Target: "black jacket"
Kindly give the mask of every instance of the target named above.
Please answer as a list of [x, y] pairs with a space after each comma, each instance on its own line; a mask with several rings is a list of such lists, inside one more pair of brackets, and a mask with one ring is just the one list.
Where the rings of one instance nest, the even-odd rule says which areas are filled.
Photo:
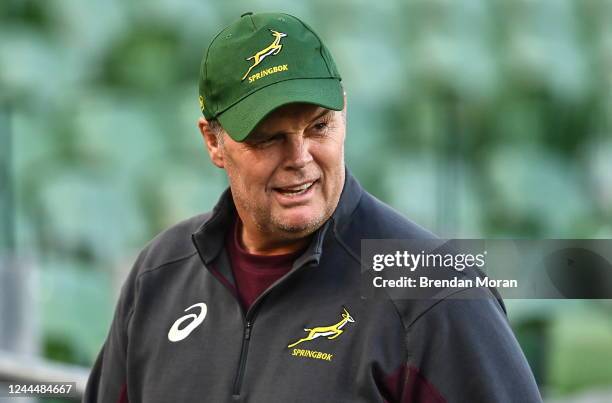
[[[122, 289], [110, 331], [91, 373], [83, 402], [243, 402], [383, 402], [398, 398], [403, 402], [540, 402], [541, 398], [528, 365], [509, 327], [501, 301], [491, 298], [403, 300], [363, 299], [360, 292], [360, 241], [369, 238], [429, 238], [433, 235], [405, 218], [363, 190], [348, 172], [340, 201], [330, 220], [316, 232], [308, 249], [294, 264], [293, 269], [260, 296], [245, 315], [232, 289], [232, 276], [223, 247], [224, 235], [235, 209], [228, 189], [212, 212], [188, 219], [159, 234], [141, 252]], [[461, 291], [467, 295], [489, 293], [487, 289], [474, 288]], [[219, 271], [210, 271], [212, 263]], [[401, 376], [399, 383], [392, 380]]]

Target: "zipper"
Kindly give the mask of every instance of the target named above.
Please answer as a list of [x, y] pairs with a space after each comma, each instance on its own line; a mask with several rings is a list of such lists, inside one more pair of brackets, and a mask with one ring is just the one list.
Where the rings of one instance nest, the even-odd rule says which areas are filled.
[[238, 399], [240, 396], [242, 383], [244, 378], [245, 370], [249, 348], [249, 344], [256, 314], [258, 306], [265, 297], [271, 290], [287, 280], [290, 277], [310, 264], [310, 261], [306, 261], [299, 267], [287, 274], [272, 285], [260, 295], [259, 295], [245, 314], [245, 325], [240, 356], [238, 371], [234, 382], [232, 395], [233, 399]]
[[248, 353], [248, 346], [249, 344], [252, 326], [252, 322], [247, 320], [245, 327], [243, 337], [240, 359], [240, 362], [237, 375], [234, 383], [233, 392], [233, 397], [235, 398], [239, 397], [240, 393], [241, 386], [244, 375], [245, 369]]
[[[213, 277], [223, 285], [232, 295], [241, 308], [245, 321], [245, 325], [237, 374], [233, 386], [232, 399], [240, 399], [241, 388], [245, 373], [250, 339], [255, 317], [256, 309], [263, 299], [272, 289], [277, 287], [297, 272], [312, 264], [317, 258], [312, 255], [303, 261], [299, 258], [294, 263], [294, 267], [290, 272], [274, 283], [260, 295], [256, 299], [245, 313], [237, 295], [222, 281], [213, 274]], [[194, 233], [192, 235], [192, 241], [202, 262], [207, 269], [208, 268]], [[213, 212], [213, 215], [205, 225], [218, 217], [218, 213]], [[318, 238], [324, 237], [327, 226], [322, 232], [318, 232]], [[320, 255], [318, 248], [315, 252], [316, 256]], [[295, 266], [298, 261], [300, 266]], [[316, 242], [322, 242], [319, 238]]]

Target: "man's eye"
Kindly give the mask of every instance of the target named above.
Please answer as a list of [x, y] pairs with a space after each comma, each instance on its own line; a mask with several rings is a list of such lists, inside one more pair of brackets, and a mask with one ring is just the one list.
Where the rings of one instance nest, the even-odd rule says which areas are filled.
[[319, 131], [323, 131], [323, 130], [327, 129], [328, 125], [326, 122], [320, 122], [314, 125], [315, 130]]
[[268, 137], [260, 140], [255, 143], [255, 145], [260, 146], [264, 146], [273, 143], [278, 140], [283, 136], [279, 135], [276, 135], [274, 136]]

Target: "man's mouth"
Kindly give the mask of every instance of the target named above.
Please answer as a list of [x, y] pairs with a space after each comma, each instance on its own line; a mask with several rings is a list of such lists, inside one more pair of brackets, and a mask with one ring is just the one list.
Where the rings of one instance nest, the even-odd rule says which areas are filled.
[[306, 182], [301, 184], [292, 186], [284, 187], [279, 187], [273, 189], [285, 196], [298, 196], [304, 194], [318, 181], [314, 181]]

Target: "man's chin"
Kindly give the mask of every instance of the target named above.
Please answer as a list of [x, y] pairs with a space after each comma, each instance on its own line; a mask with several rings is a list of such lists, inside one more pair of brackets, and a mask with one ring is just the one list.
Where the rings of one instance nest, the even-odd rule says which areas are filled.
[[301, 237], [309, 235], [317, 230], [324, 222], [323, 216], [314, 216], [294, 215], [292, 216], [278, 217], [278, 219], [274, 220], [275, 226], [283, 232], [293, 237]]

